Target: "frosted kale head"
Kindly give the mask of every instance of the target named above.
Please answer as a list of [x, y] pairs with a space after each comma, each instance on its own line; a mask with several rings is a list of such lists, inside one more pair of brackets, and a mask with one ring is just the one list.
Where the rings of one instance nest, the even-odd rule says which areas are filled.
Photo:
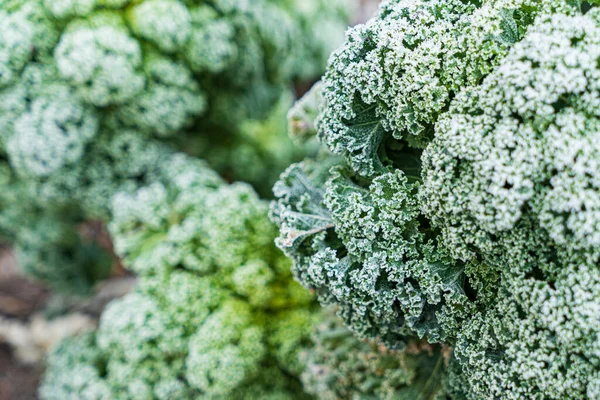
[[[285, 261], [271, 243], [276, 231], [265, 217], [267, 207], [249, 186], [242, 183], [224, 187], [220, 178], [201, 161], [177, 153], [164, 161], [159, 178], [153, 183], [131, 194], [124, 192], [115, 195], [112, 204], [112, 221], [109, 227], [114, 239], [115, 249], [131, 269], [142, 274], [156, 273], [179, 266], [188, 270], [202, 273], [233, 274], [244, 274], [236, 270], [245, 268], [259, 272], [264, 268], [259, 262], [264, 262], [278, 269], [282, 274], [285, 268], [279, 264]], [[259, 281], [263, 275], [265, 286], [277, 282], [277, 277], [266, 272], [251, 276]], [[250, 293], [259, 289], [245, 283], [243, 279], [239, 279], [240, 290]], [[245, 240], [231, 240], [232, 237], [243, 237]]]
[[177, 153], [165, 161], [161, 168], [162, 182], [155, 182], [130, 194], [120, 193], [113, 198], [113, 219], [109, 226], [114, 242], [116, 252], [121, 256], [126, 266], [141, 275], [160, 276], [178, 268], [205, 276], [213, 276], [224, 281], [229, 289], [248, 300], [254, 307], [281, 308], [308, 302], [308, 298], [290, 279], [289, 264], [276, 248], [272, 240], [276, 232], [275, 227], [265, 218], [268, 207], [247, 184], [226, 185], [202, 162]]
[[0, 40], [0, 89], [18, 81], [21, 72], [32, 59], [37, 56], [48, 57], [58, 38], [58, 33], [37, 2], [18, 1], [4, 2], [0, 11], [0, 29], [5, 33]]
[[[102, 359], [102, 353], [95, 344], [95, 334], [87, 333], [76, 337], [66, 339], [47, 356], [47, 363], [53, 367], [46, 371], [45, 381], [40, 385], [39, 394], [42, 399], [55, 400], [72, 398], [74, 393], [78, 394], [79, 398], [89, 400], [99, 400], [112, 397], [113, 393], [109, 385], [102, 378], [102, 372], [98, 367]], [[64, 373], [71, 370], [73, 373]]]
[[[333, 55], [323, 83], [323, 100], [315, 129], [321, 140], [343, 160], [327, 157], [290, 166], [275, 186], [271, 217], [280, 227], [279, 245], [293, 261], [295, 278], [316, 292], [322, 302], [336, 304], [345, 323], [359, 336], [381, 340], [389, 346], [402, 347], [415, 336], [456, 346], [456, 377], [467, 376], [468, 384], [454, 383], [470, 398], [502, 397], [511, 385], [529, 385], [520, 398], [531, 396], [537, 383], [515, 372], [528, 356], [516, 348], [528, 338], [517, 323], [512, 329], [491, 317], [495, 307], [515, 307], [518, 317], [548, 340], [555, 334], [539, 314], [542, 306], [520, 306], [508, 282], [551, 286], [557, 285], [563, 270], [573, 263], [583, 271], [593, 270], [598, 255], [595, 246], [595, 140], [597, 112], [597, 10], [564, 2], [410, 2], [388, 1], [374, 20], [351, 31], [343, 48]], [[595, 359], [586, 355], [573, 370], [565, 360], [556, 376], [581, 392], [594, 391]], [[499, 367], [503, 363], [499, 389], [482, 377]], [[554, 384], [540, 389], [540, 393], [559, 397], [564, 394]], [[582, 297], [598, 294], [595, 286], [578, 286]], [[301, 123], [307, 116], [300, 105], [290, 116]], [[572, 356], [581, 350], [557, 344], [562, 354]], [[487, 357], [485, 372], [476, 372], [479, 358]], [[464, 330], [484, 326], [485, 332], [471, 335]], [[551, 352], [545, 348], [537, 356], [540, 360]], [[544, 312], [557, 313], [552, 302]], [[573, 378], [582, 370], [588, 374], [586, 378]], [[510, 342], [515, 351], [504, 353]], [[581, 348], [594, 348], [584, 340]]]
[[6, 139], [6, 150], [15, 169], [20, 175], [38, 177], [45, 177], [80, 160], [85, 151], [85, 146], [97, 135], [99, 123], [95, 110], [81, 102], [78, 97], [73, 97], [70, 88], [65, 85], [58, 84], [46, 86], [47, 92], [34, 99], [14, 123], [14, 131]]
[[[116, 22], [112, 24], [94, 26], [106, 21], [91, 20], [89, 27], [82, 23], [74, 26], [63, 34], [55, 50], [56, 65], [62, 77], [77, 89], [82, 98], [89, 103], [99, 107], [103, 107], [124, 102], [140, 93], [143, 89], [145, 80], [140, 70], [142, 65], [142, 52], [140, 46], [136, 40], [128, 35], [126, 27], [118, 25], [119, 17], [115, 16]], [[103, 16], [112, 23], [111, 15]]]

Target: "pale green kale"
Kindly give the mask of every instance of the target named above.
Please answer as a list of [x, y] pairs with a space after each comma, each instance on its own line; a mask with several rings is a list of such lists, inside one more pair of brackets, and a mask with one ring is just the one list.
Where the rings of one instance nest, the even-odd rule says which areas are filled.
[[159, 164], [159, 176], [151, 183], [132, 193], [120, 192], [113, 199], [112, 221], [109, 225], [116, 251], [126, 266], [138, 274], [138, 283], [134, 292], [110, 304], [102, 315], [98, 330], [89, 346], [100, 354], [94, 361], [66, 359], [72, 350], [68, 341], [49, 358], [48, 371], [40, 392], [43, 399], [88, 398], [87, 390], [67, 383], [80, 378], [79, 371], [95, 371], [101, 386], [110, 391], [112, 397], [120, 399], [253, 399], [257, 398], [294, 399], [305, 397], [297, 378], [302, 368], [297, 354], [309, 338], [317, 314], [312, 296], [292, 279], [289, 263], [272, 242], [277, 230], [267, 218], [268, 205], [246, 184], [227, 185], [202, 162], [185, 155], [173, 153]]
[[[102, 361], [102, 354], [95, 344], [95, 335], [91, 333], [86, 333], [72, 338], [67, 338], [54, 349], [47, 357], [47, 363], [53, 367], [46, 370], [45, 379], [54, 383], [51, 388], [41, 385], [39, 393], [42, 397], [67, 400], [86, 399], [102, 400], [110, 398], [113, 394], [110, 387], [103, 379], [103, 372], [99, 367]], [[69, 370], [77, 371], [76, 374], [67, 374]]]
[[[17, 178], [13, 187], [4, 189], [23, 195], [1, 209], [0, 213], [11, 213], [6, 208], [20, 208], [22, 203], [30, 203], [52, 218], [65, 210], [78, 223], [97, 218], [108, 222], [110, 198], [118, 191], [131, 191], [155, 179], [153, 157], [160, 157], [169, 146], [196, 156], [214, 154], [209, 161], [229, 180], [249, 181], [266, 192], [282, 169], [305, 153], [293, 148], [285, 136], [283, 104], [291, 97], [293, 83], [298, 80], [313, 79], [322, 72], [329, 52], [343, 34], [349, 15], [345, 0], [332, 2], [320, 0], [278, 2], [271, 0], [244, 1], [122, 0], [0, 0], [0, 144], [0, 163], [10, 165]], [[13, 240], [20, 236], [18, 223], [7, 236]], [[331, 31], [326, 37], [321, 29]]]

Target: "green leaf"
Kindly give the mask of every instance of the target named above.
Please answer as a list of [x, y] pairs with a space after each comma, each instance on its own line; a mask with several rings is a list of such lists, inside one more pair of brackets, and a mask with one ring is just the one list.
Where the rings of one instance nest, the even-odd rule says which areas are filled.
[[511, 45], [515, 43], [519, 40], [519, 35], [518, 26], [514, 18], [514, 10], [503, 9], [500, 13], [502, 18], [500, 25], [503, 31], [498, 37], [500, 42]]
[[271, 219], [281, 226], [281, 236], [278, 241], [278, 245], [288, 248], [294, 248], [298, 246], [307, 238], [333, 227], [333, 222], [329, 212], [323, 203], [324, 199], [324, 182], [329, 176], [329, 168], [340, 161], [333, 157], [318, 163], [308, 160], [291, 166], [282, 174], [280, 179], [275, 185], [273, 189], [274, 194], [278, 200], [272, 203], [270, 215]]
[[376, 104], [368, 105], [357, 99], [353, 108], [355, 112], [355, 117], [350, 120], [344, 121], [348, 129], [345, 134], [339, 136], [340, 146], [346, 149], [346, 154], [351, 156], [348, 160], [353, 170], [359, 174], [366, 177], [370, 177], [386, 170], [379, 155], [380, 149], [382, 144], [389, 135], [384, 129], [380, 119], [376, 114]]

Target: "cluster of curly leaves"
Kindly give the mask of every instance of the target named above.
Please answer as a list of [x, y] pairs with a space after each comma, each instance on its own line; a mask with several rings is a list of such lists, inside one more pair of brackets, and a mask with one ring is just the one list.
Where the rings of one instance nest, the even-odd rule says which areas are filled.
[[340, 316], [358, 337], [379, 340], [392, 349], [402, 349], [419, 337], [454, 348], [438, 395], [459, 399], [536, 399], [597, 398], [600, 394], [600, 278], [598, 244], [600, 225], [599, 111], [600, 107], [600, 11], [590, 2], [564, 1], [495, 0], [485, 1], [390, 0], [383, 3], [376, 18], [348, 32], [345, 45], [333, 55], [322, 83], [290, 113], [297, 137], [316, 135], [331, 152], [289, 167], [273, 190], [278, 200], [272, 203], [271, 216], [281, 229], [278, 244], [294, 262], [293, 273], [302, 284], [314, 290], [321, 302], [337, 304]]

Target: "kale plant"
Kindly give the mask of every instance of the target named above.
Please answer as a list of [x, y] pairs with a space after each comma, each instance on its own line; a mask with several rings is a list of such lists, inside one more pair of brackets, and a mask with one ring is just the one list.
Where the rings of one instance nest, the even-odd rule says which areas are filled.
[[273, 244], [277, 228], [267, 219], [268, 203], [260, 199], [248, 184], [227, 185], [203, 162], [173, 152], [161, 162], [161, 177], [132, 193], [120, 192], [112, 200], [113, 218], [109, 226], [117, 251], [127, 267], [138, 273], [138, 284], [133, 292], [109, 304], [103, 314], [97, 331], [66, 340], [49, 356], [44, 381], [40, 389], [41, 398], [49, 400], [80, 399], [292, 399], [305, 397], [297, 377], [303, 369], [297, 354], [308, 340], [314, 322], [318, 316], [312, 296], [292, 279], [289, 262]]
[[294, 262], [293, 273], [301, 283], [315, 291], [322, 303], [335, 303], [343, 320], [360, 337], [380, 341], [392, 350], [406, 348], [418, 338], [453, 348], [443, 381], [450, 399], [591, 399], [600, 396], [598, 339], [600, 335], [598, 248], [599, 171], [597, 162], [600, 61], [600, 11], [591, 3], [559, 0], [419, 1], [388, 0], [373, 20], [349, 31], [345, 45], [332, 56], [321, 86], [291, 114], [301, 134], [317, 136], [330, 152], [289, 167], [275, 186], [271, 217], [280, 227], [279, 245]]

